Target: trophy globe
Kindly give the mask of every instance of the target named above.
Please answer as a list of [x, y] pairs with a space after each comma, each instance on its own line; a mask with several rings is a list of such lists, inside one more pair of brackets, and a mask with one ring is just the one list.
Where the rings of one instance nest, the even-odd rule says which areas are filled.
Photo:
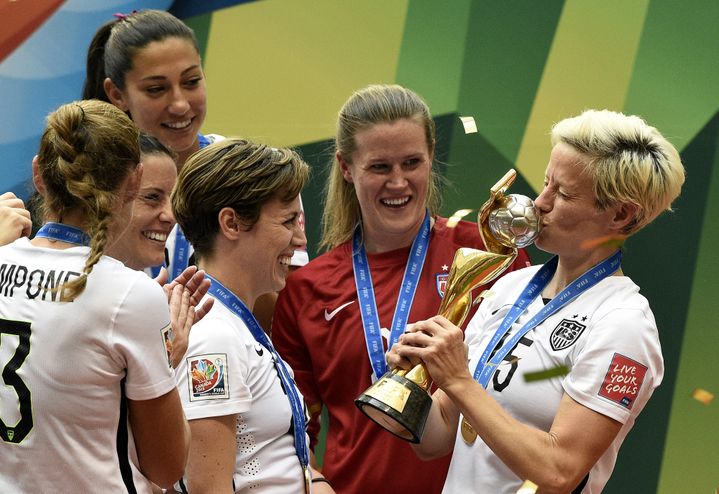
[[527, 196], [516, 194], [510, 194], [500, 198], [489, 214], [488, 221], [489, 228], [494, 238], [503, 245], [513, 248], [525, 248], [534, 242], [541, 228], [540, 216], [533, 201]]

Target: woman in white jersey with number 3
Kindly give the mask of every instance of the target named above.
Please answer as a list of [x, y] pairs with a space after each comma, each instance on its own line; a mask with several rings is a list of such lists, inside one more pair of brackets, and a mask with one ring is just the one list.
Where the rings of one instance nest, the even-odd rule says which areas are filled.
[[181, 476], [187, 458], [189, 433], [161, 336], [170, 323], [166, 296], [158, 284], [144, 275], [103, 254], [128, 224], [141, 173], [137, 128], [125, 114], [110, 104], [97, 101], [84, 101], [66, 104], [50, 115], [33, 168], [34, 182], [43, 196], [46, 222], [32, 241], [24, 237], [0, 248], [0, 453], [0, 493], [71, 492], [151, 492], [150, 481], [166, 488]]
[[[534, 482], [542, 493], [564, 492], [598, 494], [612, 473], [620, 446], [663, 375], [664, 367], [655, 319], [646, 299], [621, 269], [621, 242], [654, 220], [679, 195], [685, 174], [677, 150], [655, 129], [638, 117], [609, 111], [588, 111], [560, 122], [552, 128], [552, 148], [543, 190], [536, 200], [544, 224], [535, 246], [556, 256], [545, 264], [510, 273], [497, 282], [468, 326], [469, 362], [460, 330], [440, 316], [418, 323], [393, 347], [388, 358], [391, 365], [405, 367], [420, 358], [424, 362], [438, 387], [423, 439], [415, 449], [422, 458], [454, 451], [444, 493], [515, 493], [525, 479]], [[522, 374], [565, 368], [563, 376], [533, 380]]]

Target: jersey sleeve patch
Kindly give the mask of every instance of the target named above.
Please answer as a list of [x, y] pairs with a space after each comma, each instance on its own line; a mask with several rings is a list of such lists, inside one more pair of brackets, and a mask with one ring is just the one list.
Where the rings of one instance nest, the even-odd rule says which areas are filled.
[[615, 352], [598, 394], [603, 397], [628, 409], [631, 409], [642, 385], [647, 369], [647, 367], [632, 359]]
[[166, 355], [169, 367], [172, 368], [171, 354], [172, 352], [173, 334], [171, 325], [167, 325], [161, 332], [162, 337], [164, 345], [166, 351]]
[[229, 386], [227, 380], [227, 354], [206, 354], [188, 358], [188, 382], [190, 386], [190, 401], [203, 401], [229, 398]]

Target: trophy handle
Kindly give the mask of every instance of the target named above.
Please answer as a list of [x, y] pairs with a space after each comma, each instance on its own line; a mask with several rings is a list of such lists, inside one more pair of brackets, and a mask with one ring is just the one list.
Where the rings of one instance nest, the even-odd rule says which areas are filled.
[[480, 235], [488, 251], [493, 253], [502, 254], [509, 254], [515, 250], [500, 243], [494, 238], [489, 227], [488, 219], [490, 214], [496, 203], [504, 197], [504, 193], [515, 181], [517, 174], [514, 169], [510, 169], [495, 185], [490, 188], [490, 197], [482, 206], [479, 212], [477, 221]]

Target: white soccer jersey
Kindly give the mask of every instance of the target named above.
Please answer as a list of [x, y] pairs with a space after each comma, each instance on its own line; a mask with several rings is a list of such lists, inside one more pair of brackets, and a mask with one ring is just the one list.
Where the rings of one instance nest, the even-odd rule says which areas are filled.
[[[162, 333], [169, 324], [167, 301], [160, 287], [141, 273], [127, 268], [114, 259], [103, 257], [94, 267], [83, 293], [72, 302], [59, 302], [59, 294], [51, 290], [82, 272], [89, 250], [86, 246], [59, 250], [34, 247], [25, 237], [0, 249], [0, 368], [2, 372], [0, 391], [0, 492], [129, 492], [125, 482], [133, 481], [129, 459], [136, 456], [128, 436], [127, 420], [121, 420], [122, 394], [133, 400], [147, 400], [162, 396], [173, 389], [174, 377], [168, 363]], [[138, 475], [134, 489], [141, 493], [151, 493], [149, 481]]]
[[[613, 469], [619, 448], [653, 391], [662, 381], [664, 367], [655, 320], [646, 299], [639, 292], [639, 288], [626, 276], [610, 276], [583, 293], [525, 335], [497, 368], [487, 387], [490, 394], [507, 412], [520, 421], [545, 431], [549, 430], [564, 392], [579, 403], [624, 424], [614, 441], [591, 470], [580, 493], [593, 494], [601, 492]], [[478, 438], [472, 446], [465, 443], [458, 428], [451, 465], [443, 493], [515, 493], [523, 482]], [[513, 303], [539, 267], [535, 266], [508, 274], [497, 282], [491, 290], [495, 295], [485, 299], [467, 328], [466, 339], [469, 345], [470, 371], [474, 372], [479, 358]], [[562, 366], [566, 366], [571, 370], [566, 376], [526, 383], [523, 374]], [[538, 297], [511, 328], [509, 337], [543, 307], [543, 301]]]
[[208, 315], [195, 325], [190, 333], [187, 355], [177, 370], [178, 388], [188, 420], [238, 414], [236, 460], [233, 480], [236, 493], [282, 494], [292, 492], [304, 492], [304, 479], [302, 469], [295, 451], [291, 408], [273, 361], [272, 354], [256, 341], [242, 320], [217, 300]]

